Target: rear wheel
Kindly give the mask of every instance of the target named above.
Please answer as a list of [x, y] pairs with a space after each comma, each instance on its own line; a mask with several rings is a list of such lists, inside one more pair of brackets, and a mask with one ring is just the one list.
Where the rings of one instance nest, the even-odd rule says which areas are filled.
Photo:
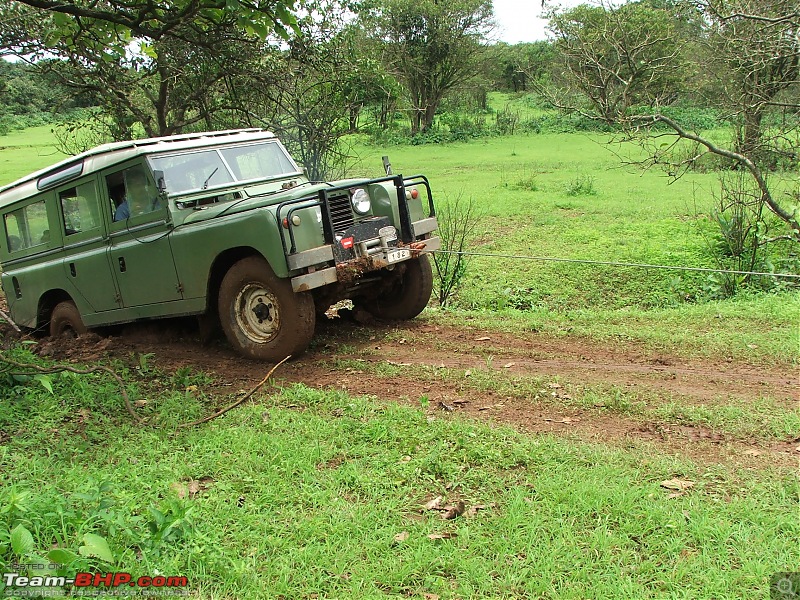
[[56, 305], [51, 314], [49, 331], [51, 336], [56, 337], [66, 336], [67, 337], [76, 337], [87, 332], [88, 330], [82, 321], [79, 311], [72, 301], [63, 301]]
[[269, 265], [262, 257], [254, 256], [240, 260], [231, 267], [222, 281], [218, 297], [220, 322], [228, 340], [237, 351], [248, 358], [277, 362], [289, 355], [296, 356], [305, 350], [313, 337], [315, 318], [314, 303], [310, 293], [294, 293], [289, 280], [277, 278]]
[[422, 312], [429, 302], [433, 287], [433, 278], [431, 265], [428, 256], [423, 254], [416, 259], [409, 260], [396, 267], [404, 270], [399, 276], [393, 274], [393, 280], [384, 287], [377, 297], [359, 300], [358, 305], [379, 319], [392, 320], [407, 320], [415, 317]]

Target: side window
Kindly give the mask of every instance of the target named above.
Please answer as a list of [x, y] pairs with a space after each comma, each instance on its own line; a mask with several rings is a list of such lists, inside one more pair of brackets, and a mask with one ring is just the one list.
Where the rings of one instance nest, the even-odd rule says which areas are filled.
[[100, 216], [98, 212], [98, 205], [94, 185], [90, 182], [59, 193], [59, 200], [62, 208], [64, 231], [66, 237], [71, 235], [92, 230], [100, 226]]
[[144, 215], [162, 208], [159, 195], [156, 187], [142, 165], [138, 165], [107, 176], [106, 180], [111, 206], [112, 217], [115, 222], [127, 220], [129, 218]]
[[44, 200], [3, 215], [6, 234], [6, 242], [10, 252], [27, 249], [50, 242], [50, 232], [46, 209]]

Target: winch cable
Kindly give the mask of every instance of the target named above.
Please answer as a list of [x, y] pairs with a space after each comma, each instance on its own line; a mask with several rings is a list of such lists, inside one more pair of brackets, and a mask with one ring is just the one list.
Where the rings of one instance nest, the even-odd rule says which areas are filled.
[[535, 261], [608, 266], [630, 268], [654, 269], [723, 274], [764, 276], [788, 279], [800, 279], [800, 274], [779, 273], [735, 270], [718, 269], [702, 267], [691, 267], [676, 265], [661, 265], [646, 263], [639, 263], [582, 259], [575, 259], [556, 257], [535, 256], [499, 253], [473, 252], [446, 250], [421, 251], [427, 254], [451, 254], [458, 255]]

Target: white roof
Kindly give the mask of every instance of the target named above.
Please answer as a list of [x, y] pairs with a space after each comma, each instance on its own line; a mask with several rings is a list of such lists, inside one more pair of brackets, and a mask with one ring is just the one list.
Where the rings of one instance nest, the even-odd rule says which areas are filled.
[[66, 159], [54, 165], [28, 175], [12, 183], [0, 187], [0, 207], [34, 195], [39, 192], [36, 183], [42, 176], [55, 173], [66, 167], [83, 163], [82, 176], [125, 161], [140, 155], [213, 146], [275, 138], [274, 134], [266, 130], [255, 128], [209, 132], [204, 132], [118, 142], [101, 145], [75, 156]]

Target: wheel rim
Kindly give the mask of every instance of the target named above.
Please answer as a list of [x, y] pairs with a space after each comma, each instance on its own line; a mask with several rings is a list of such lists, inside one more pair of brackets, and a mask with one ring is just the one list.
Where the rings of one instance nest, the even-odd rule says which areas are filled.
[[280, 317], [278, 301], [269, 289], [258, 283], [249, 283], [242, 288], [238, 294], [234, 303], [235, 319], [238, 327], [249, 340], [256, 343], [265, 343], [277, 336], [280, 328]]

